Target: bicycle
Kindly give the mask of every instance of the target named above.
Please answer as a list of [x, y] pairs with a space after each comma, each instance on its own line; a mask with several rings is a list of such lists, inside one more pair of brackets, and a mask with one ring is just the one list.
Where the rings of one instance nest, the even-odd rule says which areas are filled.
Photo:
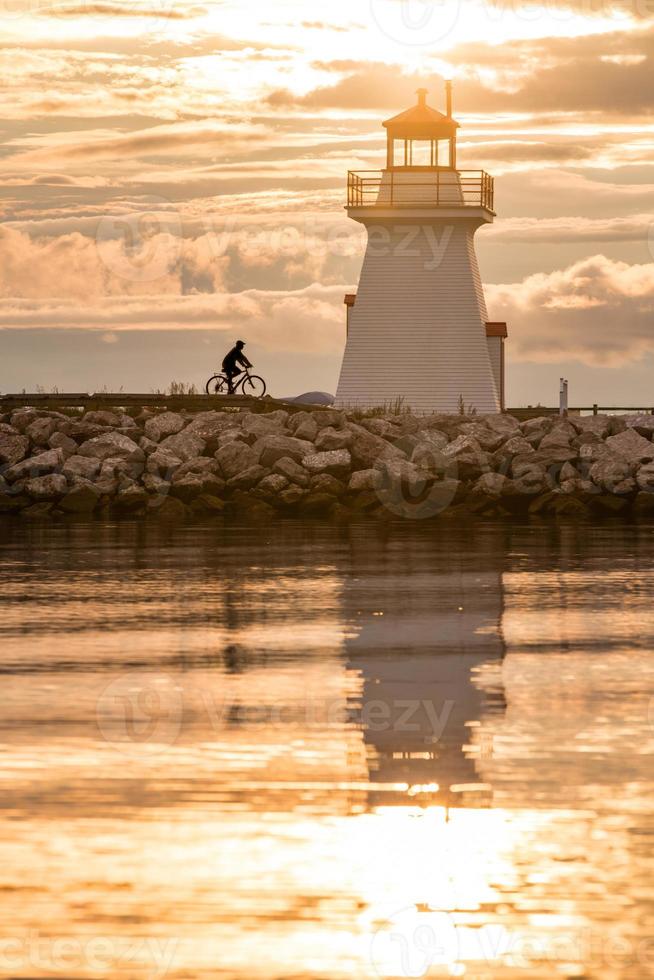
[[[238, 389], [241, 388], [241, 394], [262, 399], [266, 392], [266, 383], [260, 376], [250, 375], [249, 369], [245, 369], [238, 379], [233, 381], [233, 394], [238, 393]], [[222, 374], [217, 374], [212, 376], [206, 384], [205, 391], [207, 395], [230, 395], [229, 382], [226, 376]]]

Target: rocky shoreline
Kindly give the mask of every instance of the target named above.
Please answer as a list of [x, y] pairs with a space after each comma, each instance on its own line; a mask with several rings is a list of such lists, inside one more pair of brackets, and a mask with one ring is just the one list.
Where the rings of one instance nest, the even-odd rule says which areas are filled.
[[321, 517], [336, 520], [406, 518], [430, 519], [465, 516], [593, 518], [599, 516], [654, 518], [654, 415], [533, 418], [521, 423], [509, 415], [475, 416], [438, 415], [419, 417], [408, 414], [369, 417], [333, 410], [256, 413], [229, 410], [195, 413], [143, 410], [130, 414], [102, 410], [73, 415], [24, 407], [0, 418], [0, 515], [53, 519], [69, 516], [143, 518], [180, 521], [188, 518], [231, 517], [264, 521], [277, 516]]

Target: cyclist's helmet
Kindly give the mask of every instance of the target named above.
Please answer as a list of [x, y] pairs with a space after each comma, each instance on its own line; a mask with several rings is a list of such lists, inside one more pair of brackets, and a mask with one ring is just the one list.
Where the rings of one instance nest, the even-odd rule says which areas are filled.
[[241, 340], [237, 340], [236, 345], [236, 347], [242, 348], [245, 346], [245, 342]]

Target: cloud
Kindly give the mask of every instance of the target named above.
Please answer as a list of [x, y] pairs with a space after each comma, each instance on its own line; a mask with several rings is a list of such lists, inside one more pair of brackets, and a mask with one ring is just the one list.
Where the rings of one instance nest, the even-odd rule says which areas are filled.
[[501, 219], [484, 231], [484, 238], [509, 244], [528, 243], [546, 243], [553, 244], [593, 242], [646, 242], [649, 238], [654, 244], [654, 213], [644, 213], [621, 217], [593, 219], [579, 216], [548, 218], [521, 218]]
[[41, 302], [0, 298], [0, 329], [19, 329], [45, 327], [55, 330], [76, 328], [120, 335], [123, 330], [172, 330], [189, 329], [246, 334], [248, 340], [270, 350], [279, 351], [334, 353], [341, 350], [344, 338], [343, 296], [349, 287], [344, 285], [326, 287], [314, 284], [302, 290], [284, 292], [251, 290], [233, 294], [219, 293], [210, 295], [131, 297], [113, 297], [83, 308], [79, 303], [61, 301]]
[[486, 286], [486, 293], [493, 319], [506, 320], [509, 325], [510, 356], [514, 359], [548, 362], [576, 359], [589, 365], [615, 367], [633, 362], [654, 351], [654, 333], [652, 326], [654, 311], [654, 263], [635, 265], [613, 261], [601, 254], [577, 262], [563, 270], [529, 276], [519, 283]]
[[144, 4], [134, 3], [112, 3], [91, 2], [87, 3], [46, 5], [38, 9], [38, 15], [56, 18], [69, 18], [77, 20], [82, 17], [134, 18], [145, 19], [161, 18], [171, 20], [183, 20], [194, 19], [207, 13], [206, 8], [195, 6], [176, 8], [163, 3]]

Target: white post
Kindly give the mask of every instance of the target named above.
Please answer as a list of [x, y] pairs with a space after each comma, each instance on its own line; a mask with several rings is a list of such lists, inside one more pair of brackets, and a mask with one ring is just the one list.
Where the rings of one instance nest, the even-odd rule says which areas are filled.
[[562, 416], [568, 416], [568, 380], [560, 377], [560, 395], [559, 414]]

